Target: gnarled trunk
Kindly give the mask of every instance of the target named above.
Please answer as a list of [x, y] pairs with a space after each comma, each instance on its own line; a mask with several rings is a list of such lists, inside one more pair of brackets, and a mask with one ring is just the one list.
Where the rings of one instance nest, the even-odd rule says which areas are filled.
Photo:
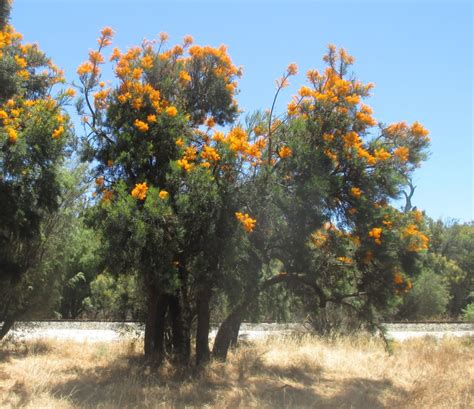
[[246, 311], [246, 305], [239, 304], [241, 305], [237, 306], [221, 324], [216, 335], [212, 352], [214, 357], [219, 360], [225, 361], [227, 356], [228, 350], [231, 345], [236, 343], [241, 323]]

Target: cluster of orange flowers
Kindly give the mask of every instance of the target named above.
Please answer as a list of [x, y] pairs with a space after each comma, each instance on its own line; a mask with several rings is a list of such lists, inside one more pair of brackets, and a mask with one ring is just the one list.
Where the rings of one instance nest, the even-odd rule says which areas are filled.
[[326, 243], [328, 236], [327, 238], [327, 233], [322, 230], [318, 230], [311, 234], [311, 241], [315, 246], [320, 247]]
[[[238, 126], [232, 129], [226, 134], [216, 130], [211, 137], [204, 133], [196, 131], [194, 136], [200, 140], [199, 149], [195, 146], [189, 146], [185, 148], [185, 143], [181, 138], [176, 141], [176, 144], [183, 149], [183, 155], [181, 159], [177, 161], [178, 165], [185, 170], [189, 171], [193, 169], [198, 158], [202, 159], [201, 166], [208, 168], [211, 164], [215, 164], [220, 161], [222, 156], [218, 149], [226, 147], [241, 158], [254, 166], [262, 163], [262, 152], [266, 144], [265, 138], [259, 138], [253, 144], [249, 140], [249, 136], [245, 130]], [[289, 148], [283, 151], [283, 155], [291, 156], [291, 149]], [[213, 125], [213, 121], [206, 121], [209, 128]]]
[[409, 280], [405, 280], [405, 279], [402, 274], [398, 271], [396, 271], [394, 275], [393, 280], [395, 284], [398, 287], [395, 293], [400, 294], [402, 289], [405, 293], [409, 291], [413, 286], [412, 282]]
[[[146, 134], [152, 132], [152, 124], [158, 122], [157, 115], [164, 115], [170, 119], [180, 115], [180, 119], [190, 120], [190, 115], [180, 111], [177, 101], [166, 100], [158, 88], [148, 80], [150, 72], [158, 68], [163, 72], [176, 73], [176, 87], [184, 88], [193, 86], [193, 75], [196, 65], [209, 65], [212, 69], [212, 73], [225, 82], [227, 91], [232, 98], [235, 93], [237, 85], [233, 78], [240, 76], [241, 70], [232, 63], [225, 46], [214, 47], [193, 45], [192, 36], [185, 36], [182, 45], [177, 45], [165, 51], [161, 51], [169, 36], [165, 33], [159, 33], [159, 52], [154, 52], [154, 42], [144, 41], [142, 47], [133, 47], [123, 53], [115, 47], [108, 60], [114, 62], [114, 72], [119, 81], [115, 91], [105, 87], [105, 83], [100, 80], [101, 66], [106, 60], [102, 53], [103, 48], [111, 44], [113, 33], [111, 28], [104, 28], [98, 41], [100, 49], [90, 52], [88, 60], [79, 66], [78, 73], [85, 88], [86, 97], [93, 93], [96, 112], [91, 115], [99, 115], [98, 111], [106, 109], [109, 103], [127, 104], [132, 111], [136, 111], [136, 118], [133, 122], [133, 126], [138, 132]], [[177, 161], [177, 165], [186, 171], [191, 171], [198, 164], [206, 168], [219, 162], [222, 156], [218, 148], [219, 142], [224, 142], [232, 150], [239, 153], [243, 157], [256, 163], [260, 158], [264, 145], [263, 141], [250, 144], [246, 132], [237, 128], [232, 130], [225, 136], [216, 132], [213, 138], [204, 134], [198, 129], [194, 129], [195, 138], [190, 138], [189, 147], [182, 137], [176, 140], [176, 145], [183, 149], [183, 157]], [[190, 122], [191, 126], [206, 124], [209, 132], [217, 123], [212, 117], [197, 124]], [[90, 125], [88, 116], [83, 116], [83, 122]], [[97, 86], [99, 91], [92, 92]], [[218, 135], [222, 135], [221, 141]]]
[[413, 252], [418, 252], [423, 250], [427, 250], [429, 245], [429, 241], [428, 237], [418, 230], [418, 227], [414, 224], [410, 224], [403, 230], [402, 237], [409, 239], [409, 243], [407, 249]]
[[293, 153], [291, 148], [287, 147], [289, 146], [284, 146], [279, 149], [278, 154], [282, 159], [286, 158], [291, 157]]
[[8, 99], [5, 104], [0, 109], [0, 124], [4, 126], [6, 134], [10, 143], [14, 143], [17, 141], [21, 126], [21, 123], [26, 119], [30, 118], [34, 113], [47, 112], [52, 118], [56, 127], [51, 134], [52, 138], [57, 139], [61, 137], [66, 130], [67, 117], [65, 115], [58, 113], [60, 108], [55, 100], [52, 98], [30, 100], [26, 100], [21, 98]]
[[144, 200], [146, 197], [148, 189], [148, 186], [146, 182], [142, 182], [144, 183], [139, 183], [135, 185], [135, 186], [131, 192], [131, 195], [136, 199], [140, 200]]
[[360, 198], [362, 193], [361, 189], [357, 187], [352, 187], [350, 191], [352, 196], [354, 196], [356, 198]]
[[[21, 82], [28, 81], [32, 75], [42, 80], [47, 80], [52, 85], [64, 82], [63, 72], [56, 66], [51, 61], [47, 60], [45, 68], [42, 72], [37, 73], [34, 69], [38, 68], [38, 61], [44, 57], [37, 45], [27, 44], [21, 43], [22, 35], [14, 30], [12, 26], [7, 24], [3, 28], [0, 32], [0, 59], [6, 59], [10, 58], [14, 61], [16, 68], [13, 75], [17, 77]], [[24, 99], [22, 96], [18, 95], [13, 98], [6, 101], [0, 108], [0, 124], [3, 125], [5, 134], [11, 144], [16, 142], [21, 131], [21, 124], [27, 118], [31, 117], [34, 111], [48, 111], [49, 115], [52, 116], [57, 125], [51, 134], [53, 138], [57, 139], [66, 131], [65, 125], [66, 119], [63, 115], [59, 114], [59, 106], [55, 99], [51, 97], [36, 99]], [[73, 89], [68, 89], [58, 94], [60, 101], [75, 95]]]
[[[384, 135], [390, 136], [391, 141], [380, 142], [371, 146], [364, 143], [361, 137], [365, 134], [370, 127], [377, 125], [377, 121], [373, 117], [373, 110], [368, 106], [361, 103], [362, 98], [367, 97], [374, 84], [365, 85], [357, 81], [344, 78], [347, 68], [355, 60], [342, 49], [337, 50], [334, 46], [329, 46], [329, 53], [323, 58], [330, 66], [322, 73], [312, 69], [306, 73], [310, 86], [302, 86], [289, 104], [287, 111], [288, 116], [296, 116], [306, 119], [317, 120], [326, 114], [339, 114], [343, 120], [347, 118], [354, 124], [352, 130], [344, 131], [338, 130], [324, 133], [322, 138], [324, 143], [323, 152], [336, 165], [342, 156], [349, 158], [355, 156], [364, 160], [368, 166], [374, 166], [392, 158], [397, 163], [403, 165], [411, 159], [409, 145], [415, 139], [424, 143], [428, 141], [428, 131], [417, 122], [410, 127], [405, 123], [393, 124], [384, 129]], [[281, 85], [287, 78], [284, 77], [276, 83]]]
[[343, 256], [339, 257], [337, 257], [337, 260], [344, 264], [351, 264], [353, 263], [353, 259], [349, 257]]
[[378, 227], [374, 227], [369, 231], [368, 236], [374, 239], [374, 241], [377, 245], [381, 245], [382, 241], [381, 240], [382, 228]]
[[245, 230], [249, 233], [253, 231], [256, 224], [256, 219], [251, 218], [247, 213], [236, 212], [235, 215], [238, 220], [243, 226]]

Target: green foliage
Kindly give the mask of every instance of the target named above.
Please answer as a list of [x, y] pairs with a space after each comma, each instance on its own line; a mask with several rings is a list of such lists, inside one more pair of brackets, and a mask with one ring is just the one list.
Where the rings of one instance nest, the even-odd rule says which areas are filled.
[[439, 275], [432, 271], [427, 269], [422, 272], [415, 280], [413, 284], [413, 288], [406, 298], [404, 305], [402, 306], [403, 316], [409, 319], [419, 320], [437, 318], [443, 317], [445, 315], [450, 298], [448, 286]]
[[[462, 319], [465, 321], [470, 322], [474, 322], [474, 303], [471, 303], [467, 305], [465, 309], [462, 310]], [[471, 294], [471, 297], [474, 297], [474, 294]]]
[[136, 276], [128, 275], [123, 275], [115, 277], [107, 273], [100, 273], [90, 284], [90, 296], [84, 299], [83, 303], [87, 316], [97, 319], [120, 320], [128, 320], [132, 319], [137, 320], [143, 319], [145, 306], [142, 298], [140, 295], [141, 290]]
[[437, 273], [449, 287], [450, 295], [450, 301], [448, 307], [449, 316], [456, 317], [460, 315], [463, 308], [469, 303], [469, 293], [474, 289], [474, 225], [471, 223], [460, 224], [454, 221], [443, 222], [439, 220], [429, 222], [431, 241], [430, 252], [424, 260], [424, 265]]

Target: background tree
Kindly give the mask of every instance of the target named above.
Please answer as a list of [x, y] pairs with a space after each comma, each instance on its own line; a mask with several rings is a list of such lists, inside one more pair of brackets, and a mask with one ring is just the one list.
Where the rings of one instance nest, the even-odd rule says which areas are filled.
[[[402, 305], [398, 314], [398, 318], [416, 318], [421, 319], [444, 315], [457, 319], [469, 301], [469, 295], [474, 287], [474, 260], [473, 255], [474, 231], [472, 223], [460, 224], [454, 221], [444, 222], [440, 220], [436, 221], [428, 219], [428, 232], [430, 239], [430, 245], [428, 253], [421, 260], [421, 269], [426, 272], [425, 277], [431, 276], [433, 289], [429, 288], [427, 284], [417, 289], [417, 283], [414, 284], [414, 292], [407, 298], [406, 303]], [[428, 299], [433, 301], [428, 305], [434, 305], [432, 310], [426, 307]], [[435, 302], [434, 296], [438, 296]]]

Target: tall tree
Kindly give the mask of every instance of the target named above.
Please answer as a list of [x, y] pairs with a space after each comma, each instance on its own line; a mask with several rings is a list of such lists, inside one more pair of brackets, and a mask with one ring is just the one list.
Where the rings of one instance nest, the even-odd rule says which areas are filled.
[[[232, 64], [224, 46], [217, 48], [192, 45], [192, 37], [185, 37], [183, 44], [166, 49], [167, 36], [162, 33], [157, 47], [147, 42], [124, 53], [115, 48], [110, 58], [115, 64], [116, 86], [106, 89], [99, 66], [105, 62], [101, 50], [111, 42], [112, 30], [105, 27], [99, 40], [99, 49], [90, 53], [89, 59], [78, 68], [83, 98], [79, 105], [87, 131], [84, 147], [84, 158], [96, 161], [98, 205], [96, 219], [107, 241], [111, 272], [139, 273], [147, 292], [148, 309], [145, 336], [145, 352], [162, 358], [164, 354], [164, 332], [168, 326], [172, 333], [173, 355], [182, 362], [188, 362], [191, 348], [191, 323], [197, 316], [196, 357], [199, 363], [209, 359], [208, 338], [209, 334], [210, 298], [219, 276], [219, 268], [228, 246], [226, 239], [239, 229], [235, 214], [239, 209], [238, 191], [240, 174], [245, 167], [257, 163], [261, 154], [261, 142], [249, 140], [246, 133], [237, 127], [225, 135], [214, 127], [231, 123], [237, 114], [237, 106], [233, 98], [239, 69]], [[242, 221], [249, 220], [243, 214]]]

